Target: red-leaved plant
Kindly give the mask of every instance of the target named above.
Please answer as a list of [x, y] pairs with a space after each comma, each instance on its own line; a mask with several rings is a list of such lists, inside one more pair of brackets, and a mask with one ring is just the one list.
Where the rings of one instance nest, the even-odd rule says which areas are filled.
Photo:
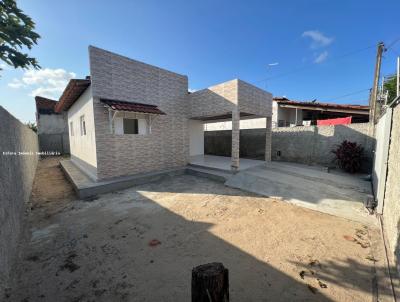
[[339, 167], [346, 171], [350, 173], [355, 173], [359, 171], [361, 167], [362, 158], [363, 154], [363, 147], [355, 142], [352, 142], [345, 140], [334, 150], [332, 150], [336, 157], [335, 159], [338, 163]]

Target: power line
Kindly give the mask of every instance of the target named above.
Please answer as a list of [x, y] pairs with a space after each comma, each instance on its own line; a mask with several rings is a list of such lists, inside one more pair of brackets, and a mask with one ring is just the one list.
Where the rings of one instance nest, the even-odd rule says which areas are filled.
[[353, 95], [359, 94], [366, 91], [370, 91], [371, 88], [364, 88], [366, 89], [359, 90], [342, 95], [339, 96], [326, 98], [326, 100], [321, 100], [324, 102], [328, 102], [340, 99]]
[[[253, 82], [254, 84], [267, 81], [273, 79], [279, 78], [296, 73], [300, 72], [309, 68], [316, 67], [316, 64], [312, 64], [294, 69], [291, 71], [279, 74], [275, 76], [270, 77], [257, 81]], [[375, 45], [371, 45], [369, 46], [364, 48], [349, 52], [339, 56], [337, 56], [327, 60], [327, 61], [332, 62], [336, 61], [345, 57], [350, 56], [355, 54], [372, 48], [376, 46]]]
[[390, 43], [388, 47], [386, 47], [386, 50], [388, 50], [392, 48], [396, 43], [400, 41], [400, 37], [396, 39]]

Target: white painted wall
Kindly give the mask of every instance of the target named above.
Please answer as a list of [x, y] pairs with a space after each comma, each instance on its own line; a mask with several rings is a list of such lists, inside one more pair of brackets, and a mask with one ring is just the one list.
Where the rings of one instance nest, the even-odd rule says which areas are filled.
[[[272, 128], [278, 127], [278, 121], [283, 120], [290, 124], [290, 126], [295, 126], [296, 116], [296, 109], [288, 108], [280, 108], [277, 102], [273, 100], [272, 105]], [[240, 129], [249, 129], [266, 128], [266, 118], [254, 118], [252, 119], [240, 119]], [[222, 121], [216, 122], [208, 123], [204, 125], [204, 131], [232, 130], [232, 121]], [[298, 125], [302, 125], [303, 117], [302, 110], [298, 109], [297, 117]]]
[[[266, 118], [256, 118], [252, 119], [240, 120], [240, 129], [250, 129], [265, 128], [266, 126]], [[223, 121], [225, 122], [220, 122], [208, 123], [204, 125], [204, 130], [207, 131], [229, 130], [232, 130], [232, 122], [230, 121]]]
[[189, 146], [189, 150], [190, 156], [199, 155], [203, 155], [204, 153], [204, 126], [202, 122], [201, 121], [189, 120], [189, 142], [190, 142]]
[[[95, 176], [97, 165], [95, 130], [94, 123], [93, 100], [91, 89], [89, 86], [85, 91], [71, 107], [68, 111], [68, 127], [70, 127], [70, 123], [73, 122], [73, 137], [70, 129], [69, 128], [70, 151], [72, 160], [82, 168], [91, 176]], [[80, 126], [80, 118], [83, 114], [85, 117], [86, 131], [86, 135], [81, 135]]]
[[138, 128], [139, 135], [146, 135], [150, 133], [149, 120], [149, 115], [145, 114], [136, 113], [130, 112], [118, 112], [115, 117], [114, 120], [114, 133], [117, 135], [124, 135], [123, 126], [123, 118], [139, 119], [138, 120]]

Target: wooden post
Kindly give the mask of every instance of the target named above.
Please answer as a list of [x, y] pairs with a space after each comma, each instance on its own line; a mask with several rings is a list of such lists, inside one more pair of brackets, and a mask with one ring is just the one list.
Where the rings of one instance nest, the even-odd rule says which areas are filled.
[[192, 302], [229, 302], [229, 286], [228, 269], [225, 268], [222, 263], [211, 263], [207, 264], [201, 265], [192, 269], [192, 281], [191, 285], [192, 289]]

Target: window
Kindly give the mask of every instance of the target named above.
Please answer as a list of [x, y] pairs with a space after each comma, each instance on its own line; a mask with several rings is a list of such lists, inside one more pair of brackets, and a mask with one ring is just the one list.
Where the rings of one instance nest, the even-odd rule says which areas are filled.
[[124, 118], [123, 121], [123, 126], [124, 134], [138, 134], [138, 120], [136, 119], [132, 119]]
[[86, 130], [85, 117], [83, 114], [80, 118], [80, 132], [81, 136], [86, 135]]
[[74, 136], [73, 122], [71, 120], [70, 125], [70, 132], [71, 136]]

